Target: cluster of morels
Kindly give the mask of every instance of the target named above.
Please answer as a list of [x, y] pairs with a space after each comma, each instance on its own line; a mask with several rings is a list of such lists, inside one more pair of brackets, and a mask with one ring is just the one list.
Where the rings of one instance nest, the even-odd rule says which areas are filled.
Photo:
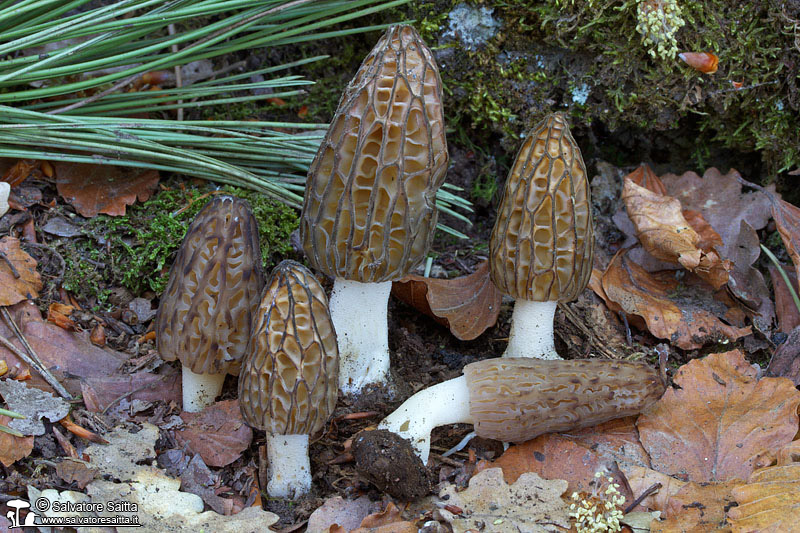
[[[329, 307], [323, 287], [306, 267], [291, 261], [280, 262], [265, 285], [254, 218], [246, 202], [229, 196], [216, 196], [192, 222], [172, 269], [156, 320], [158, 349], [165, 360], [179, 359], [183, 366], [183, 403], [186, 411], [199, 411], [215, 400], [226, 374], [239, 374], [239, 400], [245, 422], [266, 431], [270, 474], [267, 490], [270, 496], [296, 498], [311, 489], [308, 436], [320, 432], [335, 406], [338, 391], [357, 396], [369, 385], [385, 386], [389, 375], [387, 303], [392, 281], [409, 273], [427, 255], [438, 216], [434, 198], [448, 167], [440, 75], [431, 53], [411, 26], [394, 26], [381, 38], [348, 86], [309, 173], [299, 231], [310, 266], [335, 280]], [[554, 113], [533, 129], [523, 144], [510, 173], [491, 240], [490, 266], [492, 282], [516, 300], [508, 348], [502, 357], [466, 365], [463, 376], [418, 392], [379, 425], [407, 439], [423, 462], [427, 461], [433, 427], [458, 422], [474, 424], [477, 435], [517, 443], [547, 432], [575, 429], [639, 412], [663, 394], [663, 376], [646, 364], [626, 361], [560, 360], [553, 343], [553, 316], [558, 302], [574, 299], [588, 284], [593, 252], [592, 218], [586, 169], [563, 116]]]

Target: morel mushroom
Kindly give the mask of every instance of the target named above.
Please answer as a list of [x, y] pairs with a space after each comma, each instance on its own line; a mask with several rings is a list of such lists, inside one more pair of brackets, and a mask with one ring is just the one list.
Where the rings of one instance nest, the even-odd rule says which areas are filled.
[[411, 26], [390, 27], [364, 61], [343, 95], [328, 131], [310, 168], [300, 225], [301, 239], [310, 264], [335, 280], [331, 300], [331, 314], [337, 331], [341, 361], [340, 389], [347, 393], [358, 393], [369, 383], [386, 383], [389, 369], [387, 306], [392, 281], [404, 276], [422, 261], [428, 251], [437, 219], [435, 195], [444, 178], [448, 163], [442, 103], [442, 87], [437, 67], [430, 51]]
[[310, 271], [298, 263], [286, 259], [276, 267], [268, 283], [256, 314], [251, 341], [248, 346], [239, 381], [239, 399], [242, 415], [249, 425], [266, 431], [269, 468], [268, 494], [274, 497], [295, 498], [309, 491], [311, 486], [310, 464], [308, 454], [309, 436], [321, 430], [336, 405], [339, 365], [335, 331], [329, 314], [327, 298], [322, 287]]
[[184, 411], [196, 412], [211, 404], [220, 392], [227, 373], [238, 375], [251, 330], [251, 318], [264, 283], [256, 221], [247, 202], [231, 196], [216, 196], [198, 214], [189, 227], [170, 272], [169, 281], [162, 297], [156, 319], [157, 347], [163, 359], [170, 361], [180, 359], [182, 367]]
[[503, 357], [534, 357], [548, 359], [560, 359], [555, 349], [553, 331], [554, 315], [558, 302], [575, 299], [587, 286], [591, 272], [594, 245], [590, 195], [586, 171], [579, 148], [572, 137], [564, 117], [560, 113], [549, 116], [532, 130], [521, 147], [506, 182], [504, 193], [490, 241], [490, 276], [498, 289], [516, 298], [508, 345]]
[[613, 419], [639, 413], [660, 398], [665, 389], [665, 383], [659, 371], [642, 362], [597, 360], [542, 360], [534, 358], [494, 358], [466, 365], [463, 376], [433, 386], [414, 395], [380, 423], [379, 429], [387, 429], [409, 440], [423, 462], [427, 462], [430, 446], [430, 434], [432, 429], [441, 425], [456, 423], [473, 423], [478, 436], [510, 442], [522, 442], [548, 432], [558, 432], [588, 427]]

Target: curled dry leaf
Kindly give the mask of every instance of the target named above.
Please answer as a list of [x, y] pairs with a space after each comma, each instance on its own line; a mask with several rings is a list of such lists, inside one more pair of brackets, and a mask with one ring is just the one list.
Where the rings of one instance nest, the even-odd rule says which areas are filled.
[[784, 377], [790, 379], [796, 386], [800, 385], [800, 326], [796, 326], [793, 330], [789, 332], [788, 338], [781, 344], [777, 348], [774, 352], [767, 368], [766, 375], [773, 377]]
[[360, 527], [350, 533], [416, 533], [419, 529], [412, 523], [402, 519], [400, 510], [391, 501], [383, 511], [371, 514], [365, 517], [362, 521]]
[[[783, 200], [778, 200], [773, 202], [772, 207], [772, 214], [784, 244], [795, 266], [795, 272], [800, 279], [800, 208], [797, 207]], [[795, 290], [800, 289], [795, 283]]]
[[105, 165], [58, 162], [55, 166], [58, 193], [84, 217], [92, 217], [102, 214], [117, 216], [125, 215], [127, 205], [131, 205], [138, 200], [142, 202], [146, 201], [157, 188], [159, 177], [158, 171], [145, 169], [135, 169]]
[[56, 302], [50, 304], [48, 310], [47, 321], [52, 322], [63, 329], [71, 331], [75, 329], [75, 324], [70, 317], [74, 307]]
[[[636, 234], [646, 251], [658, 259], [679, 263], [688, 270], [695, 271], [715, 288], [720, 288], [727, 280], [731, 264], [723, 261], [713, 247], [722, 243], [721, 238], [705, 220], [699, 212], [689, 210], [687, 213], [704, 233], [702, 238], [685, 216], [680, 202], [674, 198], [653, 192], [637, 184], [630, 178], [626, 177], [622, 195], [628, 214], [636, 229]], [[654, 187], [661, 190], [660, 182], [651, 181]]]
[[612, 260], [602, 278], [603, 294], [597, 294], [618, 304], [625, 313], [642, 317], [649, 331], [656, 337], [668, 340], [679, 348], [686, 350], [697, 349], [709, 342], [716, 342], [720, 340], [735, 340], [752, 332], [750, 327], [739, 328], [725, 324], [707, 309], [720, 307], [723, 315], [727, 309], [719, 302], [700, 300], [708, 295], [694, 290], [696, 302], [678, 293], [679, 284], [673, 277], [661, 278], [647, 272], [641, 267], [627, 258], [623, 249]]
[[[17, 437], [4, 432], [0, 431], [0, 461], [5, 467], [9, 467], [15, 462], [28, 456], [32, 452], [34, 441], [34, 436], [22, 437]], [[0, 415], [0, 424], [7, 427], [12, 419], [4, 415]]]
[[497, 322], [502, 296], [489, 278], [488, 261], [484, 261], [469, 275], [451, 279], [428, 278], [416, 275], [408, 275], [393, 283], [392, 292], [396, 297], [444, 325], [460, 340], [473, 340]]
[[734, 532], [756, 532], [779, 533], [797, 530], [797, 525], [800, 521], [800, 463], [791, 463], [784, 465], [777, 465], [758, 470], [751, 475], [747, 484], [735, 488], [732, 494], [739, 506], [731, 508], [728, 512], [728, 519]]
[[20, 248], [20, 243], [19, 239], [7, 236], [0, 239], [0, 306], [9, 306], [24, 300], [38, 298], [38, 292], [42, 287], [41, 277], [36, 269], [38, 263]]
[[[775, 297], [775, 310], [778, 321], [778, 330], [787, 334], [792, 331], [795, 327], [800, 326], [800, 313], [794, 301], [787, 285], [779, 271], [775, 266], [770, 264], [768, 267]], [[798, 276], [783, 264], [782, 267], [793, 287], [798, 286]]]
[[740, 223], [740, 230], [736, 238], [736, 245], [734, 249], [734, 256], [730, 257], [735, 265], [728, 281], [727, 288], [729, 293], [753, 319], [753, 324], [758, 330], [766, 332], [771, 330], [775, 319], [775, 306], [772, 301], [770, 293], [763, 276], [760, 271], [752, 266], [758, 259], [761, 252], [759, 239], [757, 232], [743, 219]]
[[736, 350], [724, 353], [713, 354], [699, 360], [693, 360], [679, 369], [674, 381], [681, 389], [668, 389], [664, 396], [646, 413], [641, 415], [637, 423], [641, 440], [650, 457], [654, 469], [667, 474], [686, 476], [688, 480], [700, 483], [747, 479], [755, 469], [771, 463], [777, 450], [792, 440], [798, 429], [797, 409], [800, 402], [800, 394], [790, 380], [782, 378], [757, 378], [757, 370], [747, 363], [741, 351]]

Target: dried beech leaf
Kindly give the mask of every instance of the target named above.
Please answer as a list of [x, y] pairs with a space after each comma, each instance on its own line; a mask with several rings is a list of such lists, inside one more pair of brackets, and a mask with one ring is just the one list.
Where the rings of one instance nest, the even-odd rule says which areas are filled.
[[759, 330], [764, 332], [771, 331], [775, 318], [775, 306], [772, 301], [770, 292], [760, 271], [752, 266], [758, 259], [761, 253], [759, 238], [756, 231], [743, 219], [740, 223], [740, 230], [736, 237], [734, 255], [729, 258], [735, 265], [727, 284], [727, 291], [747, 312], [752, 317], [754, 326]]
[[19, 239], [7, 236], [0, 239], [0, 306], [9, 306], [24, 300], [38, 298], [38, 292], [42, 287], [41, 277], [36, 269], [38, 263], [20, 248], [20, 243]]
[[175, 432], [175, 439], [181, 446], [185, 446], [193, 452], [199, 454], [207, 465], [213, 467], [221, 467], [231, 463], [240, 457], [242, 453], [251, 443], [253, 434], [251, 428], [247, 426], [242, 418], [237, 400], [228, 400], [215, 403], [207, 407], [198, 413], [183, 412], [180, 416], [185, 421], [185, 428]]
[[757, 532], [780, 533], [797, 530], [797, 525], [800, 521], [800, 464], [794, 463], [785, 465], [768, 467], [754, 472], [750, 477], [747, 484], [733, 489], [733, 495], [739, 505], [728, 510], [728, 518], [734, 533], [759, 531]]
[[[608, 471], [613, 467], [613, 459], [602, 457], [587, 445], [561, 434], [546, 434], [521, 444], [512, 446], [499, 458], [494, 462], [480, 461], [477, 465], [476, 472], [498, 467], [502, 469], [504, 481], [510, 485], [516, 482], [522, 474], [532, 472], [546, 479], [562, 479], [568, 482], [567, 492], [591, 492], [596, 482], [595, 473], [601, 470]], [[631, 494], [625, 491], [625, 485], [621, 484], [620, 490], [627, 500], [631, 501]]]
[[643, 164], [624, 178], [632, 180], [637, 185], [646, 189], [656, 194], [666, 196], [667, 194], [666, 188], [660, 179], [647, 164]]
[[691, 482], [683, 486], [677, 493], [670, 497], [662, 513], [663, 521], [653, 523], [651, 533], [662, 532], [708, 533], [730, 531], [730, 527], [725, 524], [725, 511], [735, 503], [731, 492], [743, 483], [737, 480], [725, 483], [700, 484]]
[[455, 485], [447, 484], [442, 490], [439, 496], [449, 504], [463, 509], [465, 513], [454, 518], [451, 523], [454, 533], [461, 533], [481, 527], [475, 521], [482, 521], [492, 533], [530, 533], [556, 530], [554, 526], [569, 528], [568, 507], [561, 495], [567, 490], [567, 482], [563, 480], [546, 480], [534, 473], [523, 473], [514, 484], [508, 484], [504, 481], [502, 471], [498, 468], [490, 468], [472, 477], [467, 488], [463, 490]]
[[145, 202], [157, 188], [159, 177], [158, 171], [145, 169], [135, 169], [105, 165], [60, 162], [55, 164], [58, 193], [84, 217], [92, 217], [102, 214], [117, 216], [125, 215], [127, 205], [133, 205], [137, 200]]
[[437, 279], [414, 275], [409, 275], [393, 283], [392, 292], [396, 297], [439, 322], [450, 329], [451, 333], [460, 340], [473, 340], [496, 323], [499, 313], [502, 296], [489, 277], [488, 261], [483, 261], [474, 272], [468, 275], [452, 279]]
[[790, 379], [796, 386], [800, 385], [800, 325], [789, 332], [788, 337], [784, 342], [777, 347], [773, 354], [766, 372], [766, 375], [773, 377], [784, 377]]
[[[389, 502], [387, 506], [383, 511], [370, 514], [363, 519], [359, 527], [349, 533], [417, 533], [418, 529], [412, 522], [404, 521], [401, 516], [401, 512], [394, 503]], [[332, 528], [331, 531], [336, 531]]]
[[[684, 209], [693, 210], [702, 213], [704, 218], [720, 235], [723, 245], [718, 250], [721, 257], [728, 259], [732, 258], [737, 234], [740, 230], [740, 224], [743, 219], [756, 230], [764, 228], [770, 217], [770, 198], [759, 192], [742, 193], [742, 186], [738, 179], [740, 175], [735, 169], [724, 175], [715, 168], [709, 168], [702, 177], [693, 172], [688, 172], [680, 176], [667, 174], [660, 177], [667, 190], [667, 194], [679, 200]], [[764, 188], [769, 192], [774, 192], [774, 185]]]
[[[4, 432], [0, 431], [0, 461], [5, 467], [9, 467], [15, 462], [28, 456], [32, 451], [34, 443], [34, 436], [22, 437], [17, 437]], [[9, 422], [13, 419], [4, 415], [0, 415], [0, 425], [8, 426]]]
[[97, 471], [89, 467], [85, 461], [68, 458], [65, 458], [56, 465], [56, 472], [60, 478], [68, 484], [75, 481], [79, 489], [83, 490], [87, 484], [93, 480]]
[[630, 178], [626, 178], [622, 195], [628, 214], [636, 228], [637, 236], [647, 252], [659, 259], [676, 262], [691, 270], [699, 266], [702, 252], [696, 246], [699, 241], [699, 236], [691, 227], [683, 216], [680, 202], [673, 198], [657, 194], [635, 184]]
[[[772, 203], [772, 214], [784, 244], [795, 266], [796, 275], [800, 278], [800, 208], [797, 207], [783, 200], [779, 200]], [[800, 289], [796, 283], [795, 290]]]
[[748, 364], [740, 351], [734, 350], [691, 361], [679, 369], [674, 381], [681, 389], [668, 389], [664, 396], [646, 413], [640, 416], [637, 424], [643, 445], [650, 455], [653, 469], [672, 475], [686, 475], [691, 482], [721, 482], [737, 479], [747, 479], [755, 469], [771, 463], [778, 449], [791, 441], [797, 432], [800, 395], [790, 380], [782, 378], [756, 378], [758, 371]]
[[664, 511], [668, 506], [669, 499], [680, 491], [688, 483], [646, 467], [628, 465], [621, 467], [633, 494], [638, 497], [657, 484], [661, 484], [661, 488], [645, 497], [635, 509], [645, 511]]
[[613, 258], [602, 278], [602, 288], [607, 298], [616, 303], [629, 315], [638, 315], [645, 320], [648, 330], [656, 337], [668, 340], [681, 349], [697, 349], [709, 342], [715, 342], [722, 339], [735, 340], [752, 332], [750, 327], [739, 328], [725, 324], [707, 309], [721, 306], [723, 316], [727, 310], [722, 303], [701, 299], [708, 296], [694, 289], [694, 301], [685, 295], [674, 295], [679, 286], [674, 277], [659, 279], [628, 259], [624, 250]]

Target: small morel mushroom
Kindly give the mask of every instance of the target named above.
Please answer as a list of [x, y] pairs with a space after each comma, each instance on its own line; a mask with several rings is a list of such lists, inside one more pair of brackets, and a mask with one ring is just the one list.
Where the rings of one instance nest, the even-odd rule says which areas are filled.
[[418, 392], [380, 423], [379, 429], [386, 429], [408, 439], [425, 463], [429, 455], [431, 430], [437, 426], [455, 423], [474, 424], [477, 436], [511, 442], [523, 442], [545, 433], [579, 429], [640, 412], [660, 398], [665, 389], [664, 379], [658, 370], [640, 362], [597, 360], [543, 360], [532, 358], [494, 358], [466, 365], [463, 376], [433, 386]]
[[321, 430], [336, 405], [339, 365], [335, 331], [329, 314], [327, 298], [322, 287], [310, 271], [298, 263], [287, 260], [278, 265], [269, 279], [255, 317], [253, 332], [239, 379], [239, 399], [242, 415], [249, 425], [266, 431], [269, 468], [268, 494], [273, 497], [296, 498], [309, 491], [311, 486], [310, 464], [308, 454], [309, 436]]
[[558, 301], [568, 301], [576, 298], [587, 286], [591, 272], [593, 252], [593, 231], [590, 195], [586, 171], [579, 148], [570, 134], [568, 126], [562, 114], [552, 114], [532, 130], [521, 147], [508, 177], [490, 241], [490, 275], [497, 289], [516, 298], [508, 344], [504, 357], [534, 357], [546, 359], [560, 359], [554, 347], [553, 320]]
[[169, 281], [162, 297], [156, 319], [157, 348], [162, 358], [169, 361], [180, 359], [182, 367], [184, 411], [196, 412], [211, 404], [220, 393], [226, 373], [237, 375], [250, 336], [251, 318], [264, 283], [258, 235], [257, 223], [247, 202], [231, 196], [215, 196], [198, 214], [189, 227], [170, 272]]
[[310, 168], [300, 225], [301, 240], [310, 265], [335, 279], [331, 300], [331, 314], [337, 331], [341, 361], [340, 389], [347, 393], [358, 393], [368, 384], [383, 384], [387, 380], [389, 368], [387, 305], [392, 281], [403, 277], [423, 260], [429, 248], [437, 218], [435, 195], [444, 178], [448, 163], [442, 103], [442, 88], [437, 66], [430, 51], [411, 26], [390, 27], [367, 57], [343, 94], [328, 131]]

